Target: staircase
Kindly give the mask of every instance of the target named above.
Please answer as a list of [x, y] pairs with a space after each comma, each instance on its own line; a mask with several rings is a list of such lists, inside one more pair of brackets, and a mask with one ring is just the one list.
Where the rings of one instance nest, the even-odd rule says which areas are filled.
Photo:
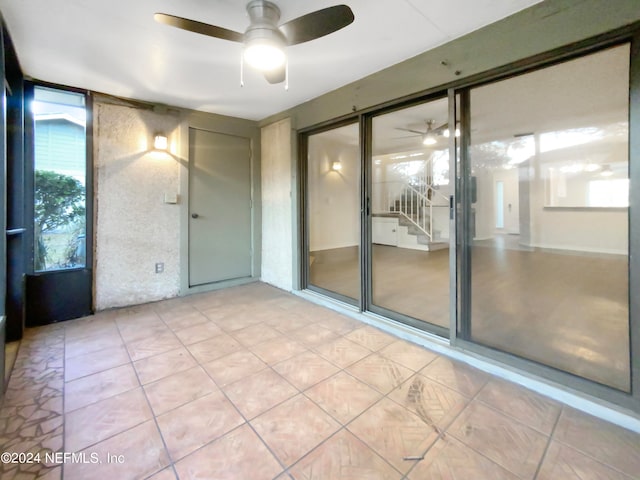
[[[448, 248], [449, 244], [448, 239], [441, 238], [441, 232], [433, 228], [431, 237], [424, 231], [416, 225], [416, 221], [408, 218], [407, 216], [400, 214], [398, 217], [399, 232], [398, 241], [398, 246], [406, 248], [410, 248], [415, 244], [425, 247], [418, 249], [430, 251], [439, 250]], [[415, 241], [411, 241], [411, 237], [407, 238], [404, 234], [404, 230], [406, 227], [406, 235], [415, 237]], [[408, 242], [402, 240], [409, 240]]]
[[[448, 248], [448, 198], [429, 185], [420, 188], [407, 184], [398, 184], [398, 182], [387, 182], [394, 185], [385, 185], [387, 200], [383, 205], [388, 205], [372, 215], [376, 224], [385, 226], [395, 234], [395, 244], [399, 247], [430, 251]], [[392, 240], [377, 242], [374, 235], [374, 243], [380, 243], [392, 245]], [[446, 228], [446, 232], [441, 231], [438, 226]]]

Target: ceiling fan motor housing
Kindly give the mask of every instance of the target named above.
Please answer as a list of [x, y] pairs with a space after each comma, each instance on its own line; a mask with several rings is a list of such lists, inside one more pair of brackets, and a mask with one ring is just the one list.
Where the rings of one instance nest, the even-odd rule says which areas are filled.
[[278, 22], [280, 18], [280, 10], [274, 3], [264, 0], [253, 0], [246, 7], [250, 20], [250, 24], [244, 35], [246, 48], [252, 45], [261, 44], [272, 45], [284, 50], [286, 44], [286, 40], [283, 34], [278, 28]]

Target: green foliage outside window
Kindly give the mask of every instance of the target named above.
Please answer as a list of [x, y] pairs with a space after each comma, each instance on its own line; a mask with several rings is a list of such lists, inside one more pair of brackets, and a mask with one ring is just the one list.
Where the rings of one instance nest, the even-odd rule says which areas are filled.
[[70, 176], [46, 170], [35, 170], [35, 270], [40, 271], [58, 268], [67, 268], [84, 265], [85, 203], [85, 187], [76, 179]]

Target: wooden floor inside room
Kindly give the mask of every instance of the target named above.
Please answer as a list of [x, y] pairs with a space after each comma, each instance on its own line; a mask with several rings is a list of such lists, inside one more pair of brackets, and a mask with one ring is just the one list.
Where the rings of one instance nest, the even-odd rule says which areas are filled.
[[[472, 251], [472, 314], [471, 336], [475, 342], [532, 360], [626, 391], [630, 388], [629, 318], [628, 311], [628, 257], [620, 255], [598, 255], [589, 253], [537, 250], [519, 245], [517, 236], [505, 235], [489, 241], [477, 242]], [[373, 304], [439, 326], [449, 328], [449, 249], [428, 252], [374, 244], [372, 250]], [[310, 268], [310, 284], [354, 298], [358, 298], [360, 285], [357, 246], [312, 253], [314, 260]]]

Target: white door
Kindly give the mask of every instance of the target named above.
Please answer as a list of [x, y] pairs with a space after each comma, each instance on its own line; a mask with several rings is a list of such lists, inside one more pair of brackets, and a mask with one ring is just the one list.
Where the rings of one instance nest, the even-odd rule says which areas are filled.
[[189, 285], [194, 286], [221, 281], [252, 276], [252, 236], [251, 219], [252, 215], [251, 192], [251, 156], [250, 139], [203, 130], [191, 128], [189, 134]]

